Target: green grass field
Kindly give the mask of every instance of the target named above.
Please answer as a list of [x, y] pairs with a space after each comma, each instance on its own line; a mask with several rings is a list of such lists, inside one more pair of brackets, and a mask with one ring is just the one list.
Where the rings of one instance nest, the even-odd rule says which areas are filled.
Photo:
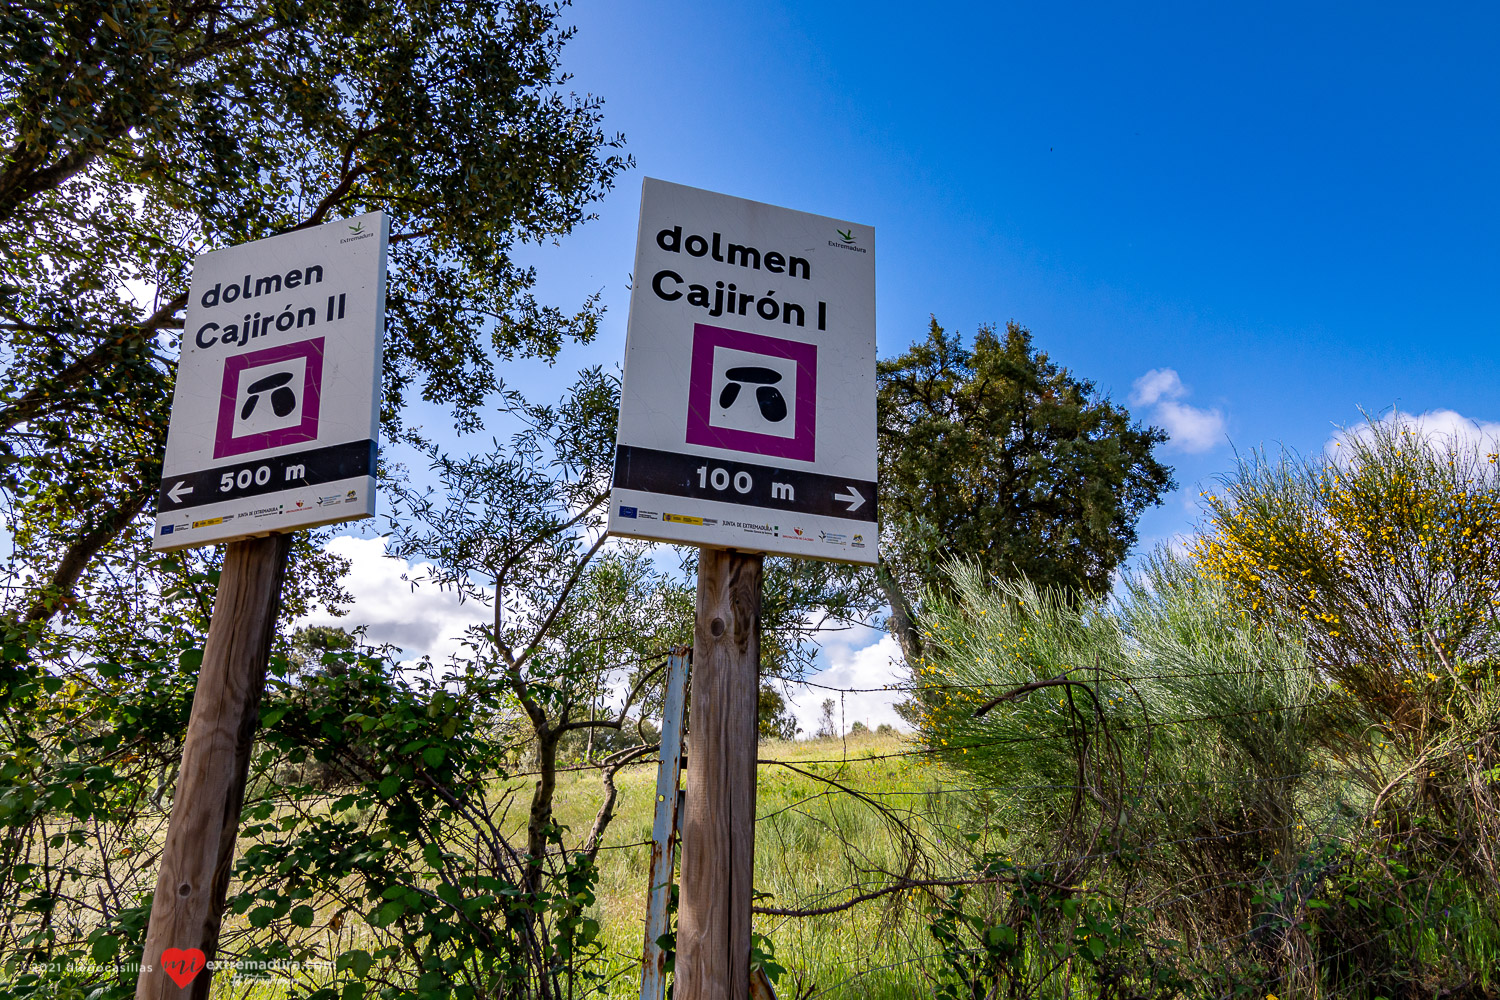
[[[942, 853], [941, 835], [933, 826], [953, 797], [930, 794], [953, 782], [953, 775], [904, 753], [911, 748], [899, 737], [866, 734], [850, 738], [761, 743], [759, 757], [799, 767], [800, 771], [765, 762], [758, 769], [755, 887], [767, 906], [808, 909], [846, 902], [861, 882], [871, 889], [886, 879], [882, 872], [902, 873], [908, 862], [901, 849], [903, 837], [919, 837], [927, 854]], [[771, 939], [776, 961], [786, 969], [777, 986], [780, 997], [859, 998], [863, 1000], [921, 997], [931, 992], [922, 971], [932, 943], [918, 912], [921, 900], [889, 896], [836, 913], [813, 917], [756, 916], [755, 930]], [[627, 767], [618, 774], [616, 812], [600, 851], [595, 917], [603, 927], [605, 996], [638, 997], [657, 765], [651, 763]], [[598, 771], [578, 770], [559, 774], [554, 811], [570, 845], [584, 839], [604, 796]], [[212, 991], [216, 1000], [281, 1000], [287, 987], [220, 974]], [[510, 832], [521, 836], [530, 778], [501, 783], [514, 791]], [[327, 939], [319, 942], [327, 953], [364, 942], [330, 932], [321, 921], [306, 933]], [[833, 780], [878, 802], [886, 814], [822, 780]], [[244, 917], [228, 916], [226, 926], [238, 926]]]
[[[892, 812], [905, 815], [905, 830], [924, 840], [929, 850], [942, 847], [931, 821], [944, 807], [943, 797], [928, 794], [952, 780], [942, 769], [921, 764], [918, 756], [888, 756], [908, 749], [900, 737], [865, 735], [852, 738], [761, 743], [761, 759], [787, 762], [819, 778], [770, 763], [761, 764], [758, 776], [755, 886], [766, 906], [806, 908], [834, 905], [850, 898], [849, 885], [881, 881], [880, 871], [901, 873], [907, 863], [899, 839], [879, 811], [819, 779], [831, 779], [866, 794]], [[913, 919], [912, 900], [887, 897], [819, 918], [756, 916], [755, 930], [772, 938], [777, 961], [788, 969], [779, 986], [783, 998], [810, 989], [820, 997], [859, 997], [863, 1000], [923, 996], [929, 991], [920, 969], [931, 944], [923, 924]], [[630, 767], [619, 775], [617, 813], [601, 850], [598, 913], [608, 944], [611, 967], [620, 973], [609, 995], [638, 995], [649, 857], [648, 846], [622, 846], [650, 840], [656, 773], [655, 764]], [[577, 836], [587, 830], [603, 797], [597, 774], [571, 772], [558, 781], [557, 816]]]

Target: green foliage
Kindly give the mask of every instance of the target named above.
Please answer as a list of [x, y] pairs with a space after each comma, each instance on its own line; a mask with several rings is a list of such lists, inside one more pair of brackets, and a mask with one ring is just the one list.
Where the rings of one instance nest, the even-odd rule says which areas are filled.
[[817, 729], [814, 734], [815, 738], [824, 739], [838, 737], [839, 729], [834, 713], [836, 702], [831, 698], [825, 698], [821, 703]]
[[313, 672], [327, 668], [338, 669], [344, 663], [339, 657], [328, 657], [326, 664], [324, 658], [327, 653], [347, 652], [357, 649], [360, 637], [338, 626], [303, 626], [293, 632], [287, 643], [289, 659], [303, 672]]
[[[391, 663], [353, 649], [323, 654], [323, 670], [309, 674], [277, 657], [265, 699], [241, 833], [245, 846], [236, 864], [218, 958], [229, 963], [288, 963], [303, 995], [328, 1000], [355, 995], [395, 998], [580, 996], [590, 990], [601, 949], [592, 855], [563, 847], [563, 828], [548, 826], [543, 853], [530, 854], [506, 838], [507, 761], [514, 752], [508, 691], [482, 673], [464, 669], [435, 680], [423, 671], [404, 679]], [[120, 670], [97, 663], [95, 691], [48, 685], [32, 704], [51, 721], [0, 762], [0, 883], [4, 889], [4, 974], [8, 996], [52, 995], [70, 983], [104, 998], [133, 994], [133, 976], [110, 977], [108, 963], [140, 952], [165, 814], [143, 797], [142, 751], [166, 735], [182, 739], [190, 675], [176, 663], [149, 665], [171, 693], [112, 683]]]
[[1448, 727], [1479, 712], [1478, 685], [1500, 668], [1496, 611], [1500, 599], [1500, 480], [1495, 457], [1461, 441], [1436, 439], [1404, 420], [1370, 421], [1356, 433], [1343, 434], [1335, 453], [1303, 460], [1254, 454], [1206, 498], [1209, 519], [1193, 553], [1203, 571], [1223, 581], [1255, 617], [1299, 636], [1348, 700], [1346, 708], [1378, 727], [1413, 761], [1448, 733]]
[[243, 836], [253, 844], [237, 863], [230, 912], [246, 915], [251, 928], [235, 941], [242, 956], [298, 958], [276, 939], [253, 933], [263, 926], [307, 925], [316, 914], [346, 913], [362, 918], [366, 931], [357, 948], [346, 948], [336, 958], [337, 969], [351, 973], [308, 994], [329, 1000], [343, 995], [337, 980], [361, 984], [372, 995], [393, 998], [567, 996], [598, 951], [599, 925], [587, 912], [594, 903], [593, 857], [563, 849], [559, 827], [546, 830], [547, 852], [535, 856], [512, 846], [497, 827], [509, 795], [490, 791], [495, 779], [506, 776], [508, 691], [472, 669], [446, 676], [440, 684], [421, 676], [409, 682], [393, 679], [387, 662], [340, 653], [346, 669], [300, 686], [278, 685], [273, 705], [262, 716], [266, 726], [257, 766], [268, 773], [278, 760], [294, 760], [303, 753], [333, 764], [344, 775], [339, 795], [312, 809], [318, 788], [303, 783], [269, 787], [258, 801], [247, 805]]
[[[143, 614], [144, 593], [179, 593], [215, 562], [194, 557], [145, 557], [143, 517], [156, 493], [190, 266], [197, 253], [380, 208], [393, 217], [381, 415], [388, 438], [419, 439], [400, 414], [412, 396], [450, 408], [460, 429], [473, 429], [497, 385], [495, 359], [555, 354], [565, 339], [590, 339], [598, 316], [592, 301], [571, 315], [535, 301], [533, 272], [513, 259], [516, 245], [566, 235], [628, 164], [600, 128], [600, 101], [565, 92], [559, 5], [533, 2], [394, 5], [326, 0], [298, 4], [253, 0], [193, 6], [109, 0], [70, 3], [30, 0], [0, 10], [0, 247], [0, 500], [16, 545], [7, 569], [5, 619], [13, 655], [45, 638], [49, 622], [83, 604], [96, 605], [94, 617], [71, 623], [72, 634], [90, 637]], [[337, 565], [306, 550], [295, 563], [291, 594], [335, 601]], [[202, 608], [180, 600], [158, 610], [195, 625]]]
[[[1127, 861], [1133, 870], [1162, 884], [1236, 882], [1242, 865], [1277, 857], [1290, 843], [1295, 794], [1311, 764], [1307, 730], [1316, 685], [1299, 647], [1254, 626], [1213, 586], [1170, 558], [1160, 558], [1130, 588], [1120, 607], [1078, 603], [1068, 595], [1020, 581], [991, 581], [973, 566], [954, 566], [951, 595], [932, 594], [922, 623], [928, 656], [919, 666], [924, 711], [917, 737], [941, 760], [1005, 791], [1007, 824], [1030, 832], [1016, 849], [1034, 858], [1069, 859], [1090, 856], [1102, 837], [1129, 843], [1191, 841], [1232, 829], [1232, 840], [1206, 840], [1191, 852], [1153, 851]], [[1238, 888], [1232, 885], [1199, 901], [1195, 917], [1206, 925], [1233, 926]], [[1059, 870], [1059, 881], [1082, 876], [1094, 863], [1069, 860]]]
[[1152, 937], [1152, 914], [1147, 907], [1126, 908], [1111, 899], [1059, 889], [1042, 872], [1022, 870], [992, 855], [985, 858], [978, 875], [998, 876], [1013, 882], [1008, 899], [1002, 899], [994, 884], [955, 888], [931, 905], [929, 931], [939, 947], [935, 996], [944, 1000], [980, 1000], [1005, 993], [1012, 996], [1082, 989], [1086, 996], [1159, 998], [1192, 995], [1191, 965], [1177, 941]]
[[878, 365], [878, 428], [884, 584], [898, 621], [894, 622], [910, 661], [920, 653], [920, 639], [900, 621], [924, 590], [946, 588], [943, 565], [952, 558], [976, 560], [984, 571], [1008, 579], [1023, 575], [1041, 586], [1060, 586], [1095, 596], [1108, 590], [1112, 572], [1135, 543], [1137, 518], [1173, 487], [1169, 471], [1152, 454], [1166, 434], [1131, 423], [1127, 410], [1095, 395], [1093, 383], [1079, 379], [1033, 348], [1031, 332], [1011, 322], [1002, 336], [988, 326], [978, 330], [971, 350], [933, 320], [926, 341]]
[[[396, 483], [389, 552], [429, 563], [428, 581], [492, 608], [490, 623], [469, 629], [473, 669], [490, 673], [509, 694], [517, 719], [529, 730], [537, 777], [527, 819], [527, 852], [536, 858], [548, 850], [559, 757], [576, 733], [585, 737], [581, 756], [595, 762], [595, 735], [609, 730], [623, 738], [599, 763], [608, 794], [582, 849], [592, 858], [614, 811], [614, 773], [625, 763], [655, 749], [645, 730], [644, 717], [660, 679], [663, 653], [691, 636], [692, 602], [684, 584], [655, 569], [641, 545], [603, 553], [619, 383], [596, 368], [585, 370], [557, 405], [534, 404], [512, 389], [504, 392], [505, 414], [519, 427], [507, 443], [496, 440], [486, 453], [455, 458], [434, 447], [429, 452], [438, 484], [421, 489]], [[613, 704], [616, 682], [628, 689], [622, 704]], [[626, 739], [632, 711], [638, 739]]]
[[790, 710], [783, 695], [772, 685], [762, 681], [759, 687], [757, 719], [757, 734], [763, 739], [792, 740], [801, 731], [795, 716]]
[[1390, 827], [1420, 819], [1412, 844], [1500, 884], [1500, 868], [1484, 845], [1500, 837], [1500, 790], [1493, 779], [1500, 764], [1500, 626], [1500, 481], [1495, 456], [1464, 440], [1437, 438], [1405, 418], [1371, 421], [1341, 436], [1332, 452], [1304, 460], [1254, 454], [1205, 499], [1209, 518], [1193, 552], [1201, 571], [1222, 581], [1255, 620], [1303, 641], [1320, 670], [1334, 682], [1315, 736], [1363, 792], [1374, 815]]
[[[0, 973], [11, 996], [62, 995], [71, 987], [99, 983], [108, 977], [79, 970], [124, 960], [143, 943], [149, 897], [155, 883], [156, 847], [167, 820], [162, 798], [181, 748], [200, 650], [187, 648], [178, 656], [134, 664], [94, 663], [67, 678], [48, 674], [20, 682], [11, 694], [26, 711], [0, 714]], [[127, 984], [115, 983], [122, 997]]]
[[[1401, 761], [1376, 733], [1363, 759], [1330, 754], [1330, 728], [1344, 719], [1343, 696], [1321, 679], [1298, 635], [1274, 628], [1239, 601], [1235, 589], [1162, 552], [1126, 582], [1116, 603], [1092, 604], [1024, 582], [995, 581], [972, 566], [954, 565], [949, 591], [930, 594], [922, 621], [927, 657], [919, 664], [918, 738], [936, 757], [972, 777], [969, 806], [980, 872], [1006, 882], [1035, 871], [1069, 910], [1045, 918], [1020, 896], [953, 897], [934, 922], [954, 984], [1056, 989], [1056, 962], [1084, 963], [1099, 994], [1156, 995], [1166, 987], [1157, 975], [1171, 969], [1208, 995], [1310, 994], [1322, 988], [1346, 996], [1396, 995], [1415, 979], [1455, 984], [1483, 974], [1499, 928], [1488, 870], [1459, 831], [1489, 829], [1496, 815], [1493, 787], [1472, 777], [1495, 750], [1491, 731], [1470, 721], [1441, 754], [1425, 758], [1421, 794], [1392, 809], [1397, 780], [1366, 793], [1364, 761]], [[1475, 677], [1464, 695], [1494, 706], [1494, 684]], [[1460, 744], [1474, 761], [1454, 760]]]
[[1358, 432], [1343, 434], [1334, 452], [1303, 460], [1284, 454], [1275, 460], [1255, 452], [1205, 498], [1209, 518], [1194, 554], [1206, 571], [1224, 580], [1250, 609], [1282, 626], [1297, 626], [1325, 670], [1362, 700], [1401, 699], [1406, 685], [1427, 672], [1450, 673], [1456, 660], [1479, 662], [1495, 658], [1495, 610], [1500, 601], [1500, 477], [1495, 458], [1472, 443], [1434, 438], [1404, 419], [1368, 422]]
[[774, 986], [786, 973], [786, 968], [776, 961], [774, 943], [768, 935], [751, 932], [750, 969], [751, 975], [762, 974]]

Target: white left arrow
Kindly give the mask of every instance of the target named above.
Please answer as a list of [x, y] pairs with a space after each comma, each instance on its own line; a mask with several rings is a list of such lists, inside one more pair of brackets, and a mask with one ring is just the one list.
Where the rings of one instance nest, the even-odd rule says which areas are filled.
[[187, 486], [186, 481], [179, 481], [167, 494], [174, 503], [181, 503], [183, 494], [189, 493], [193, 492], [193, 487]]
[[849, 493], [835, 493], [833, 496], [835, 500], [843, 501], [849, 504], [848, 510], [851, 512], [859, 509], [866, 500], [853, 485], [847, 487]]

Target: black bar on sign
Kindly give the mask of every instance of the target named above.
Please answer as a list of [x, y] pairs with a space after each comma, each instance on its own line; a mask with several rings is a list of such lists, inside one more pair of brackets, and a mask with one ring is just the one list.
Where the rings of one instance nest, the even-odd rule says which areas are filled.
[[158, 513], [166, 513], [241, 498], [261, 495], [375, 474], [377, 443], [372, 439], [268, 458], [254, 458], [205, 470], [162, 478], [158, 497]]
[[618, 488], [683, 497], [715, 500], [771, 510], [839, 517], [862, 522], [876, 522], [876, 483], [729, 460], [618, 445], [613, 485]]

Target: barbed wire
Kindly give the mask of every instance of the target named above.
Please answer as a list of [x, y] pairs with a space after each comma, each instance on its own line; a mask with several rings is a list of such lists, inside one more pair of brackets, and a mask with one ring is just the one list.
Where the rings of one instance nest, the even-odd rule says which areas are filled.
[[[867, 754], [855, 757], [797, 760], [798, 764], [838, 764], [861, 761], [902, 758], [938, 754], [948, 754], [966, 749], [977, 749], [1058, 739], [1060, 734], [1041, 733], [1034, 736], [1022, 736], [940, 747], [927, 747], [881, 754]], [[1152, 730], [1202, 722], [1261, 715], [1318, 707], [1316, 702], [1303, 702], [1285, 706], [1270, 706], [1233, 712], [1215, 713], [1173, 719], [1132, 724], [1110, 721], [1110, 727], [1124, 731]]]
[[[991, 792], [1053, 791], [1076, 791], [1087, 786], [1076, 784], [1049, 784], [952, 786], [898, 791], [873, 791], [861, 789], [859, 794], [873, 798], [923, 797]], [[1284, 775], [1262, 778], [1212, 779], [1152, 782], [1130, 785], [1132, 794], [1151, 789], [1174, 787], [1194, 787], [1218, 785], [1261, 784], [1292, 781], [1323, 772], [1305, 770]], [[842, 793], [835, 789], [822, 791], [781, 807], [765, 815], [756, 818], [760, 822], [810, 802]]]
[[[1313, 665], [1308, 664], [1299, 666], [1288, 665], [1268, 668], [1255, 668], [1213, 671], [1197, 671], [1156, 674], [1118, 674], [1109, 669], [1096, 666], [1070, 668], [1065, 674], [1070, 677], [1077, 673], [1084, 680], [1123, 683], [1133, 683], [1145, 681], [1164, 681], [1236, 676], [1258, 676], [1289, 673], [1319, 673]], [[849, 687], [825, 684], [821, 682], [780, 678], [784, 684], [805, 686], [832, 692], [853, 693], [918, 693], [959, 690], [993, 691], [1015, 686], [1015, 680], [966, 683], [942, 683], [920, 684], [895, 683], [872, 687]]]

